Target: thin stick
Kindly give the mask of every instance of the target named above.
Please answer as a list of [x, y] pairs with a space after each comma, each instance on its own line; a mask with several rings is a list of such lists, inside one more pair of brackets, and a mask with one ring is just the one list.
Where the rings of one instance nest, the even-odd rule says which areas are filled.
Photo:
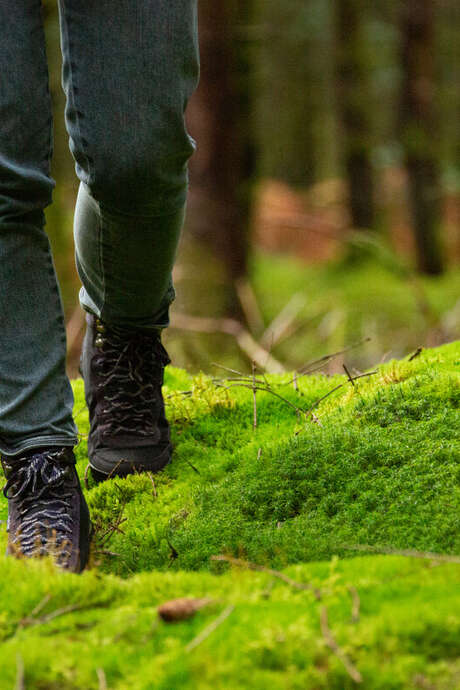
[[236, 566], [260, 572], [266, 573], [281, 580], [292, 587], [299, 590], [308, 590], [313, 592], [317, 600], [321, 600], [321, 591], [309, 583], [301, 583], [296, 581], [279, 571], [272, 569], [247, 561], [223, 555], [213, 555], [210, 560], [214, 561], [227, 562]]
[[268, 326], [261, 337], [260, 341], [263, 347], [268, 347], [270, 341], [273, 348], [282, 338], [285, 333], [288, 332], [294, 321], [305, 304], [306, 299], [302, 293], [295, 293], [292, 297]]
[[214, 362], [211, 362], [212, 366], [215, 366], [222, 369], [227, 371], [231, 373], [237, 374], [239, 376], [243, 376], [245, 375], [241, 372], [237, 370], [230, 368], [218, 363]]
[[362, 676], [338, 644], [333, 636], [328, 624], [328, 614], [327, 609], [324, 605], [321, 609], [320, 621], [322, 633], [327, 645], [335, 655], [339, 658], [348, 674], [356, 683], [362, 683]]
[[191, 331], [207, 333], [213, 333], [220, 332], [234, 337], [238, 345], [250, 360], [255, 360], [260, 367], [265, 367], [270, 373], [284, 373], [285, 367], [260, 345], [243, 325], [234, 319], [226, 318], [219, 319], [198, 317], [181, 314], [176, 312], [173, 316], [171, 321], [170, 328]]
[[32, 618], [38, 615], [52, 598], [52, 595], [48, 594], [37, 604], [37, 605], [32, 611], [29, 617]]
[[198, 468], [194, 465], [186, 458], [184, 458], [186, 463], [190, 466], [193, 471], [198, 474], [202, 474], [201, 473]]
[[357, 591], [354, 586], [350, 585], [347, 588], [352, 598], [352, 612], [351, 619], [353, 623], [357, 623], [360, 618], [360, 599]]
[[107, 479], [110, 479], [116, 472], [122, 463], [124, 459], [120, 459], [114, 466], [110, 472], [107, 476]]
[[22, 658], [20, 654], [17, 654], [16, 660], [17, 662], [17, 668], [16, 679], [15, 690], [25, 690], [26, 686], [25, 685], [25, 674], [24, 663]]
[[153, 488], [153, 493], [155, 500], [157, 497], [157, 491], [155, 483], [153, 476], [151, 472], [147, 472], [148, 476], [152, 484]]
[[257, 457], [257, 461], [259, 461], [261, 457], [262, 453], [262, 449], [261, 446], [258, 450]]
[[[328, 363], [328, 361], [339, 356], [348, 352], [371, 340], [370, 336], [363, 339], [347, 347], [342, 350], [323, 356], [304, 365], [299, 369], [297, 373], [303, 376], [308, 373], [314, 366], [314, 370], [316, 370], [322, 366]], [[317, 368], [316, 365], [322, 365]]]
[[420, 355], [423, 350], [423, 349], [420, 345], [415, 351], [409, 358], [408, 361], [410, 362]]
[[84, 605], [76, 604], [74, 605], [70, 605], [65, 607], [59, 608], [52, 612], [39, 618], [34, 618], [32, 617], [23, 619], [21, 622], [19, 627], [30, 627], [36, 625], [45, 624], [58, 617], [74, 611], [83, 609], [88, 608], [92, 608], [92, 605]]
[[107, 685], [106, 676], [104, 671], [103, 668], [97, 668], [96, 671], [98, 679], [99, 685], [99, 690], [107, 690]]
[[218, 626], [222, 624], [229, 616], [235, 608], [234, 605], [229, 605], [219, 616], [198, 635], [186, 646], [185, 650], [188, 654], [200, 644], [216, 630]]
[[124, 532], [120, 529], [120, 525], [127, 521], [128, 519], [127, 517], [123, 517], [121, 520], [119, 516], [114, 524], [112, 524], [99, 538], [101, 545], [107, 536], [107, 542], [111, 536], [116, 532], [120, 533], [120, 534], [124, 535]]
[[354, 388], [355, 386], [354, 380], [345, 364], [342, 365], [346, 373], [349, 381], [353, 386]]
[[252, 332], [256, 334], [261, 332], [264, 328], [264, 323], [261, 311], [255, 293], [251, 284], [247, 278], [241, 278], [235, 281], [235, 289], [245, 317], [248, 325]]
[[[275, 391], [270, 387], [267, 387], [259, 385], [255, 387], [255, 390], [258, 390], [268, 392], [282, 400], [291, 407], [298, 413], [303, 413], [303, 410], [285, 398]], [[242, 387], [247, 388], [251, 390], [254, 390], [254, 387], [249, 385], [235, 383], [227, 386], [220, 386], [226, 390], [233, 387]]]
[[[307, 418], [318, 405], [325, 399], [333, 393], [347, 384], [344, 383], [340, 384], [332, 389], [327, 393], [316, 401], [305, 413]], [[351, 382], [352, 382], [361, 378], [370, 376], [375, 375], [379, 372], [373, 370], [372, 372], [361, 374], [351, 378]]]
[[314, 423], [318, 424], [321, 427], [323, 427], [323, 425], [322, 423], [315, 413], [313, 411], [310, 413]]

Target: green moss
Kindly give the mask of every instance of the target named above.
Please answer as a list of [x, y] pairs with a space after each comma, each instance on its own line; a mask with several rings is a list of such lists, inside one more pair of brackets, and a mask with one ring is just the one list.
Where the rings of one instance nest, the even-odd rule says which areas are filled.
[[[204, 573], [148, 573], [121, 580], [109, 575], [101, 578], [94, 570], [80, 577], [60, 575], [46, 563], [23, 563], [1, 559], [0, 568], [2, 591], [2, 643], [0, 647], [1, 688], [14, 688], [18, 655], [24, 666], [26, 687], [48, 689], [99, 688], [97, 671], [103, 669], [109, 689], [232, 688], [355, 688], [341, 661], [329, 650], [319, 624], [322, 607], [327, 607], [329, 628], [338, 644], [363, 677], [362, 687], [385, 690], [424, 687], [452, 688], [460, 670], [458, 655], [460, 647], [460, 577], [459, 566], [386, 556], [372, 557], [290, 567], [287, 573], [298, 582], [312, 582], [322, 590], [322, 600], [318, 602], [310, 591], [297, 590], [265, 573], [238, 571], [219, 576]], [[189, 621], [168, 625], [158, 620], [156, 608], [161, 602], [181, 596], [210, 597], [215, 601]], [[34, 625], [23, 621], [47, 595], [51, 597], [37, 616], [45, 616], [72, 604], [81, 608]], [[234, 608], [225, 620], [193, 651], [187, 651], [187, 645], [231, 604]], [[359, 620], [353, 623], [350, 587], [354, 587], [359, 597]]]
[[[123, 534], [114, 534], [109, 548], [122, 555], [101, 568], [125, 576], [145, 569], [208, 569], [210, 555], [223, 551], [280, 567], [292, 563], [349, 555], [353, 543], [460, 553], [460, 429], [458, 423], [459, 389], [459, 345], [454, 344], [423, 353], [411, 362], [392, 362], [378, 367], [376, 375], [358, 380], [353, 388], [344, 377], [301, 377], [295, 390], [288, 375], [267, 377], [272, 390], [303, 411], [341, 382], [346, 384], [315, 408], [316, 423], [270, 392], [257, 392], [257, 429], [253, 428], [253, 392], [240, 386], [225, 390], [202, 375], [194, 378], [170, 369], [165, 390], [168, 413], [172, 423], [175, 451], [173, 464], [153, 481], [145, 475], [104, 483], [88, 492], [94, 519], [102, 525], [114, 520], [124, 505]], [[76, 382], [77, 406], [82, 407], [82, 382]], [[78, 449], [82, 472], [86, 459], [84, 441]], [[82, 432], [88, 428], [83, 412], [78, 419]]]
[[[329, 625], [340, 646], [363, 675], [365, 688], [454, 688], [460, 674], [460, 565], [390, 556], [356, 556], [356, 545], [384, 550], [405, 549], [460, 554], [460, 461], [459, 394], [460, 342], [421, 352], [417, 359], [380, 365], [376, 374], [350, 384], [345, 376], [299, 377], [296, 391], [288, 375], [267, 377], [272, 392], [257, 392], [257, 425], [254, 430], [253, 392], [245, 387], [225, 388], [203, 375], [193, 377], [180, 370], [168, 367], [165, 392], [175, 449], [172, 465], [156, 476], [139, 475], [94, 486], [90, 478], [87, 495], [98, 530], [92, 570], [79, 577], [57, 573], [50, 563], [24, 563], [0, 557], [0, 626], [3, 643], [0, 648], [1, 688], [14, 687], [18, 653], [24, 663], [27, 688], [99, 688], [97, 669], [104, 669], [109, 688], [209, 688], [213, 687], [344, 688], [355, 687], [341, 661], [327, 646], [320, 628], [320, 609], [327, 605]], [[209, 557], [220, 552], [283, 570], [297, 581], [312, 582], [324, 592], [320, 603], [311, 592], [294, 589], [265, 573], [232, 571]], [[157, 620], [156, 606], [164, 600], [184, 595], [213, 597], [217, 601], [187, 622], [169, 626]], [[75, 381], [76, 413], [82, 440], [76, 451], [81, 477], [87, 464], [85, 438], [88, 426], [81, 381]], [[231, 603], [236, 608], [202, 644], [188, 654], [185, 646]], [[38, 625], [20, 625], [41, 601], [46, 603], [38, 617], [70, 605], [81, 607]], [[350, 586], [356, 587], [360, 600], [360, 621], [352, 624]], [[345, 384], [315, 407], [315, 418], [303, 413], [338, 384]], [[122, 517], [127, 518], [109, 538], [103, 536]], [[1, 518], [6, 516], [6, 501], [1, 501]], [[104, 557], [101, 549], [118, 555]]]

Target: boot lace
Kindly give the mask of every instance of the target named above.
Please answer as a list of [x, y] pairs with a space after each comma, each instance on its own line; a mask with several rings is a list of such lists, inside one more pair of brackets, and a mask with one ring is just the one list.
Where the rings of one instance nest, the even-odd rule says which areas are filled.
[[157, 418], [160, 413], [162, 404], [161, 388], [163, 381], [163, 370], [170, 360], [157, 334], [152, 335], [142, 332], [128, 332], [113, 327], [109, 327], [99, 325], [95, 343], [99, 351], [93, 358], [92, 366], [99, 380], [97, 387], [97, 395], [99, 406], [99, 422], [102, 433], [111, 435], [135, 433], [137, 437], [155, 435]]
[[16, 458], [9, 458], [5, 463], [8, 479], [3, 491], [6, 498], [16, 502], [20, 525], [15, 534], [10, 535], [10, 543], [19, 555], [31, 556], [46, 555], [52, 546], [58, 561], [62, 562], [71, 555], [69, 550], [72, 536], [72, 516], [69, 508], [72, 493], [65, 484], [68, 479], [67, 468], [75, 463], [62, 454], [62, 450], [36, 453]]

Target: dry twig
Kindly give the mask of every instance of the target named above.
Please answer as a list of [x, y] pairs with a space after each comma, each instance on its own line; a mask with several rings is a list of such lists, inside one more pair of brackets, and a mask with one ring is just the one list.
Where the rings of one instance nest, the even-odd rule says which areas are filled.
[[24, 663], [22, 658], [20, 654], [17, 654], [16, 661], [17, 668], [15, 690], [25, 690], [26, 686], [25, 685], [25, 674]]
[[269, 325], [261, 337], [260, 342], [263, 347], [268, 347], [269, 343], [273, 347], [279, 343], [285, 336], [292, 334], [294, 321], [305, 304], [305, 296], [300, 293], [295, 293]]
[[281, 580], [292, 587], [299, 590], [307, 590], [312, 591], [317, 600], [321, 600], [321, 593], [319, 589], [315, 587], [310, 583], [301, 583], [290, 578], [290, 577], [279, 571], [244, 560], [223, 555], [215, 555], [211, 556], [211, 561], [227, 562], [238, 567], [247, 568], [247, 569], [266, 573]]
[[419, 346], [415, 351], [409, 358], [408, 361], [411, 362], [421, 354], [423, 350], [423, 347]]
[[347, 588], [352, 598], [352, 612], [351, 619], [353, 623], [357, 623], [360, 618], [360, 599], [357, 591], [354, 586], [351, 585]]
[[22, 628], [35, 626], [48, 623], [56, 618], [69, 613], [87, 608], [92, 608], [98, 606], [107, 605], [105, 604], [95, 604], [91, 605], [85, 604], [73, 604], [57, 609], [54, 611], [41, 617], [27, 617], [22, 619], [18, 627]]
[[327, 609], [324, 605], [321, 609], [320, 621], [322, 633], [327, 645], [331, 650], [340, 660], [344, 666], [349, 676], [357, 683], [362, 683], [362, 677], [360, 673], [353, 664], [342, 649], [341, 649], [333, 636], [328, 624], [328, 614]]
[[[339, 351], [325, 355], [302, 366], [295, 374], [296, 378], [309, 375], [323, 368], [333, 359], [354, 349], [365, 343], [370, 341], [371, 337], [367, 337]], [[292, 379], [286, 383], [289, 384], [293, 383], [294, 379]]]
[[219, 616], [198, 635], [186, 646], [185, 651], [189, 652], [196, 648], [200, 644], [225, 621], [234, 609], [234, 605], [229, 605]]
[[153, 476], [151, 472], [147, 472], [148, 476], [152, 484], [153, 489], [153, 493], [155, 500], [157, 497], [157, 491], [155, 483]]
[[110, 525], [109, 527], [98, 539], [103, 546], [104, 540], [108, 542], [112, 535], [117, 532], [123, 535], [126, 534], [120, 529], [120, 525], [127, 521], [128, 519], [127, 517], [123, 517], [121, 513], [117, 518], [115, 522]]
[[252, 333], [260, 333], [264, 327], [264, 323], [259, 305], [255, 293], [251, 284], [247, 278], [241, 278], [235, 281], [235, 287], [238, 298], [248, 325]]
[[98, 679], [99, 685], [99, 690], [107, 690], [107, 685], [106, 676], [104, 671], [103, 668], [97, 668], [96, 671]]
[[349, 382], [352, 383], [353, 387], [355, 387], [355, 385], [354, 380], [345, 364], [342, 364], [343, 368], [347, 375]]
[[44, 597], [31, 612], [29, 618], [33, 618], [37, 616], [49, 602], [52, 598], [52, 594], [48, 594], [44, 596]]
[[246, 328], [239, 322], [233, 319], [225, 318], [220, 319], [197, 317], [181, 314], [176, 312], [172, 318], [170, 328], [175, 328], [181, 330], [209, 333], [214, 333], [218, 332], [227, 334], [234, 337], [241, 350], [247, 355], [249, 359], [253, 360], [261, 367], [265, 367], [270, 373], [283, 373], [285, 370], [284, 366], [256, 341]]
[[[306, 418], [311, 415], [313, 410], [325, 399], [333, 393], [341, 388], [347, 384], [340, 384], [336, 386], [323, 396], [313, 403], [311, 407], [305, 412]], [[374, 375], [378, 373], [377, 371], [374, 371], [359, 375], [350, 378], [350, 383], [364, 377], [368, 377]]]

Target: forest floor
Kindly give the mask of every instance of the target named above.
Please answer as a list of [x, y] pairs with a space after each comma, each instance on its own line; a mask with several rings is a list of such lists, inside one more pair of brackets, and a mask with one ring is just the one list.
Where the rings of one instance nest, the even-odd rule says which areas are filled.
[[[96, 529], [91, 568], [81, 576], [60, 573], [48, 562], [24, 562], [0, 556], [0, 688], [75, 689], [277, 688], [284, 689], [350, 688], [459, 690], [460, 686], [460, 429], [457, 418], [460, 399], [460, 341], [378, 365], [360, 378], [344, 360], [350, 375], [256, 375], [254, 380], [220, 369], [215, 379], [168, 367], [164, 389], [175, 449], [172, 463], [162, 473], [111, 480], [96, 486], [88, 477], [86, 492]], [[77, 449], [79, 476], [84, 477], [87, 464], [85, 436], [88, 426], [81, 381], [75, 381], [75, 413], [82, 439]], [[192, 597], [197, 612], [186, 620], [167, 623], [158, 616], [158, 606], [178, 597]], [[6, 519], [6, 501], [2, 498], [0, 518]]]
[[[355, 249], [359, 244], [360, 260], [350, 261], [343, 257], [315, 263], [307, 263], [291, 256], [258, 250], [252, 255], [248, 287], [255, 297], [244, 306], [252, 312], [252, 336], [288, 370], [300, 368], [309, 360], [358, 344], [347, 356], [348, 365], [363, 368], [384, 360], [404, 357], [419, 346], [434, 347], [458, 338], [460, 333], [460, 272], [455, 266], [440, 276], [422, 276], [411, 271], [406, 263], [377, 239], [355, 238]], [[189, 332], [172, 328], [166, 331], [165, 344], [177, 365], [217, 374], [214, 361], [244, 371], [251, 371], [250, 357], [240, 349], [235, 338], [228, 334]], [[177, 276], [177, 301], [173, 304], [172, 315], [173, 324], [176, 310], [182, 312], [181, 295], [188, 292], [191, 281], [203, 279], [198, 271], [191, 275]], [[203, 294], [203, 300], [196, 304], [193, 314], [206, 318], [211, 312], [207, 294]], [[327, 365], [327, 374], [342, 371], [343, 360], [334, 357]]]

